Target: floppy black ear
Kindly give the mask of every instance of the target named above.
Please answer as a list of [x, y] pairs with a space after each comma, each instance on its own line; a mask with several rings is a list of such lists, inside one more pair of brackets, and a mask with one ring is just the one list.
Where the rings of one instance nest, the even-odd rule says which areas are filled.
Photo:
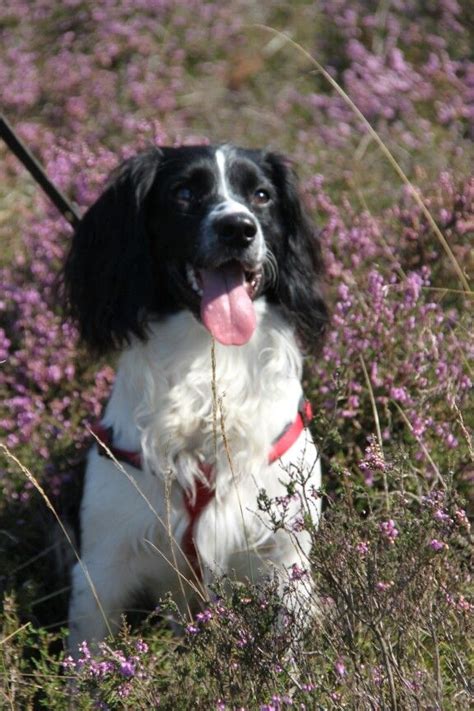
[[146, 328], [146, 312], [152, 301], [153, 287], [151, 258], [145, 227], [145, 201], [154, 181], [161, 155], [157, 148], [127, 160], [113, 175], [106, 190], [84, 215], [75, 233], [65, 265], [62, 278], [69, 315], [77, 322], [81, 338], [96, 352], [102, 353], [127, 343], [132, 333], [143, 339]]
[[277, 187], [281, 222], [283, 226], [282, 244], [277, 245], [278, 281], [275, 287], [276, 300], [282, 307], [293, 324], [303, 347], [310, 352], [314, 352], [321, 346], [328, 321], [328, 311], [323, 292], [323, 281], [324, 269], [319, 238], [305, 211], [298, 193], [298, 181], [296, 175], [282, 156], [272, 153], [267, 156], [272, 172], [273, 183]]

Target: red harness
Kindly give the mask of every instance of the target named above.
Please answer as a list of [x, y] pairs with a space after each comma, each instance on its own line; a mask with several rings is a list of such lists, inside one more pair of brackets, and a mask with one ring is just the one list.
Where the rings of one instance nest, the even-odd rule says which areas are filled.
[[[200, 578], [200, 571], [199, 560], [194, 539], [194, 530], [200, 515], [214, 497], [215, 491], [212, 487], [212, 466], [202, 462], [200, 468], [205, 480], [198, 479], [195, 484], [195, 494], [194, 501], [189, 492], [184, 492], [184, 502], [189, 518], [189, 522], [182, 541], [182, 549], [198, 578]], [[295, 420], [287, 426], [279, 437], [274, 441], [268, 457], [268, 463], [272, 464], [283, 456], [297, 440], [304, 428], [306, 428], [313, 417], [311, 405], [307, 400], [301, 399]], [[128, 464], [138, 469], [142, 469], [142, 462], [141, 453], [119, 448], [113, 445], [113, 428], [107, 428], [99, 422], [90, 427], [92, 432], [105, 447], [99, 447], [99, 454]]]

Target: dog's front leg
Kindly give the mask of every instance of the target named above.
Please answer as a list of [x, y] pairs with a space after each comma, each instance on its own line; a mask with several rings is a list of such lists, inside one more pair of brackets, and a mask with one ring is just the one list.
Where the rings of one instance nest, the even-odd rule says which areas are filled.
[[123, 575], [123, 561], [111, 561], [98, 553], [91, 559], [84, 561], [84, 568], [78, 562], [72, 570], [72, 592], [69, 610], [69, 639], [68, 644], [71, 655], [76, 658], [79, 654], [78, 645], [84, 641], [93, 645], [103, 640], [107, 635], [116, 632], [120, 625], [121, 615], [126, 606], [129, 594], [129, 590]]

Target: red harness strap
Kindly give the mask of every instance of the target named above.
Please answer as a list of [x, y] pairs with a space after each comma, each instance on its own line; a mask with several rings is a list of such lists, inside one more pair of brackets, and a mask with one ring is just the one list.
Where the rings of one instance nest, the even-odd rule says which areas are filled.
[[[215, 492], [212, 486], [212, 466], [201, 462], [200, 467], [206, 481], [200, 479], [195, 481], [195, 494], [194, 501], [188, 490], [184, 492], [184, 502], [189, 518], [189, 522], [182, 541], [182, 550], [197, 576], [201, 577], [198, 554], [196, 548], [194, 538], [194, 530], [200, 515], [213, 498]], [[298, 439], [302, 431], [306, 428], [313, 417], [311, 404], [302, 398], [300, 402], [295, 420], [289, 424], [273, 444], [268, 457], [268, 463], [271, 464], [282, 457]], [[138, 469], [142, 468], [141, 453], [122, 449], [113, 445], [113, 428], [107, 428], [100, 423], [96, 423], [91, 427], [91, 431], [106, 448], [99, 447], [99, 454], [110, 458], [111, 454], [115, 459], [131, 465]]]
[[293, 423], [288, 426], [273, 444], [269, 454], [268, 461], [271, 464], [282, 457], [298, 439], [301, 433], [309, 424], [313, 418], [312, 408], [310, 402], [302, 398], [299, 405], [297, 415]]
[[199, 579], [201, 578], [201, 572], [198, 555], [194, 539], [194, 528], [202, 512], [214, 497], [215, 491], [212, 487], [212, 467], [207, 464], [200, 464], [200, 468], [206, 479], [206, 483], [200, 479], [195, 481], [195, 495], [194, 502], [189, 491], [185, 491], [184, 496], [184, 502], [189, 517], [189, 521], [181, 545], [182, 551]]
[[95, 423], [90, 429], [104, 447], [98, 447], [99, 455], [111, 458], [110, 455], [117, 460], [133, 466], [136, 468], [141, 469], [142, 465], [141, 453], [122, 449], [113, 445], [113, 427], [108, 428], [100, 423]]

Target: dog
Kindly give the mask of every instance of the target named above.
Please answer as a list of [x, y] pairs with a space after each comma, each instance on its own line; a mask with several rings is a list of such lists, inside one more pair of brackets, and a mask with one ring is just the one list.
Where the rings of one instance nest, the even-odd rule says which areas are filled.
[[263, 490], [268, 498], [284, 500], [288, 527], [301, 516], [301, 495], [287, 488], [295, 470], [303, 473], [307, 486], [320, 487], [319, 457], [307, 427], [310, 414], [301, 386], [303, 353], [320, 347], [328, 319], [323, 284], [323, 264], [319, 240], [300, 200], [296, 175], [285, 158], [272, 152], [224, 145], [214, 146], [154, 147], [125, 161], [113, 175], [103, 193], [82, 217], [64, 266], [64, 282], [69, 314], [76, 321], [81, 339], [97, 355], [120, 351], [116, 379], [101, 422], [92, 428], [96, 439], [89, 453], [80, 516], [82, 561], [73, 568], [69, 619], [71, 652], [84, 640], [95, 644], [119, 626], [121, 615], [139, 591], [146, 590], [157, 599], [170, 591], [180, 610], [194, 609], [195, 601], [216, 577], [227, 574], [241, 580], [261, 578], [276, 570], [284, 586], [285, 576], [309, 554], [310, 534], [299, 526], [274, 530], [268, 511], [257, 504]]

